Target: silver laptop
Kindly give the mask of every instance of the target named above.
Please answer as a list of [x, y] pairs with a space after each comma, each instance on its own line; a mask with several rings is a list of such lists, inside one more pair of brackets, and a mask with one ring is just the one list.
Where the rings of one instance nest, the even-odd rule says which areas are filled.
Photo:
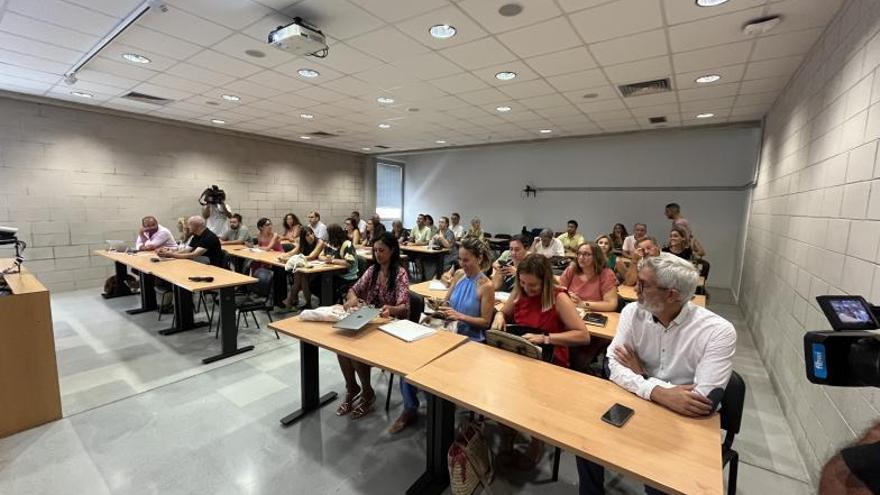
[[346, 317], [338, 321], [334, 326], [334, 328], [353, 331], [357, 331], [361, 329], [381, 313], [381, 309], [372, 307], [363, 307], [352, 313]]

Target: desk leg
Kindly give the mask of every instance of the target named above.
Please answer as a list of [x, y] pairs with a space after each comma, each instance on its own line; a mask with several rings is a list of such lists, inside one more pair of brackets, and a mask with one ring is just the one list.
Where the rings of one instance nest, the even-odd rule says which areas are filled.
[[139, 272], [140, 284], [140, 291], [141, 307], [136, 309], [127, 310], [126, 313], [133, 315], [156, 310], [157, 308], [156, 296], [154, 288], [154, 277], [150, 274]]
[[447, 454], [454, 438], [455, 404], [432, 394], [428, 394], [427, 429], [426, 462], [426, 470], [407, 491], [407, 495], [436, 495], [442, 493], [449, 484]]
[[285, 269], [280, 267], [273, 267], [274, 272], [273, 281], [273, 297], [275, 306], [281, 306], [283, 301], [286, 299], [288, 291], [287, 280], [287, 274]]
[[337, 392], [329, 392], [323, 396], [319, 396], [319, 390], [318, 347], [300, 340], [301, 378], [301, 408], [298, 410], [286, 416], [280, 420], [283, 426], [289, 426], [297, 421], [313, 410], [317, 409], [337, 398]]
[[208, 364], [215, 361], [253, 350], [254, 346], [250, 345], [239, 348], [237, 345], [237, 337], [238, 331], [235, 319], [235, 312], [234, 287], [221, 288], [219, 292], [220, 306], [219, 310], [220, 314], [219, 324], [221, 327], [222, 351], [220, 354], [206, 358], [202, 360], [203, 364]]
[[193, 293], [175, 285], [173, 289], [175, 318], [176, 322], [174, 327], [159, 331], [160, 335], [170, 335], [202, 327], [207, 325], [208, 321], [194, 322]]
[[116, 282], [114, 290], [111, 294], [101, 294], [106, 299], [128, 296], [134, 294], [126, 284], [125, 281], [128, 274], [127, 266], [117, 261], [115, 264], [115, 278]]
[[330, 306], [334, 304], [333, 297], [333, 278], [334, 276], [332, 272], [323, 272], [317, 275], [321, 277], [321, 291], [320, 302], [321, 306]]

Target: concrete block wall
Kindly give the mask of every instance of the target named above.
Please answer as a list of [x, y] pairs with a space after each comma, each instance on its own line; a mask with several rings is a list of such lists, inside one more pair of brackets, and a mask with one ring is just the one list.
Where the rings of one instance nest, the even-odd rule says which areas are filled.
[[[91, 254], [94, 249], [106, 248], [106, 239], [134, 240], [142, 217], [151, 213], [176, 234], [176, 218], [200, 213], [197, 196], [213, 183], [226, 190], [231, 208], [242, 215], [253, 232], [258, 217], [270, 217], [278, 227], [285, 212], [294, 212], [305, 223], [308, 210], [319, 209], [325, 222], [342, 221], [353, 209], [363, 209], [365, 156], [234, 135], [89, 111], [0, 97], [0, 225], [19, 227], [19, 238], [27, 242], [26, 265], [53, 291], [100, 286], [113, 269], [105, 259]], [[0, 257], [10, 257], [10, 249], [0, 249]]]
[[880, 418], [880, 389], [844, 389], [811, 385], [805, 377], [802, 338], [806, 331], [830, 328], [814, 299], [821, 294], [861, 294], [874, 303], [880, 303], [880, 158], [877, 152], [880, 130], [880, 2], [873, 0], [849, 0], [841, 9], [767, 116], [757, 187], [753, 193], [746, 246], [740, 302], [814, 483], [827, 459]]

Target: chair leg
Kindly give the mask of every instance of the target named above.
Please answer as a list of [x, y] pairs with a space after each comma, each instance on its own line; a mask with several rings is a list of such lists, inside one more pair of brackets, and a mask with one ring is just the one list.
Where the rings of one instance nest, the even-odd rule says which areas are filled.
[[738, 468], [738, 453], [735, 451], [731, 451], [732, 455], [729, 463], [728, 482], [728, 489], [727, 491], [728, 495], [736, 495]]
[[386, 396], [386, 400], [385, 409], [386, 413], [389, 412], [390, 406], [390, 397], [393, 391], [394, 374], [389, 372], [389, 382]]
[[552, 474], [552, 478], [551, 478], [554, 482], [558, 481], [559, 470], [561, 455], [561, 448], [557, 447], [555, 449], [553, 464]]

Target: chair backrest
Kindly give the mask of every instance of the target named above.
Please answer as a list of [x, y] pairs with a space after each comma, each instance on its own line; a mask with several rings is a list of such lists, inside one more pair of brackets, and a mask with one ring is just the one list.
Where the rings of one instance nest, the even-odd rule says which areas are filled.
[[700, 276], [704, 277], [704, 279], [708, 279], [711, 264], [707, 260], [700, 258], [693, 262], [697, 269], [699, 270]]
[[509, 240], [512, 239], [512, 235], [508, 234], [495, 234], [495, 237], [499, 239], [505, 239]]
[[418, 323], [424, 310], [425, 304], [424, 297], [420, 295], [410, 291], [409, 294], [409, 320], [415, 323]]
[[744, 401], [746, 390], [746, 385], [743, 379], [736, 371], [732, 371], [730, 378], [721, 401], [720, 419], [721, 427], [727, 432], [723, 444], [723, 449], [729, 449], [732, 445], [735, 435], [739, 433], [741, 425], [744, 405]]
[[257, 278], [257, 283], [250, 286], [250, 291], [258, 296], [268, 298], [272, 291], [273, 286], [274, 274], [273, 270], [265, 268], [259, 268], [253, 272], [253, 277]]
[[617, 308], [615, 312], [620, 313], [630, 301], [628, 301], [622, 297], [618, 294], [617, 301]]

